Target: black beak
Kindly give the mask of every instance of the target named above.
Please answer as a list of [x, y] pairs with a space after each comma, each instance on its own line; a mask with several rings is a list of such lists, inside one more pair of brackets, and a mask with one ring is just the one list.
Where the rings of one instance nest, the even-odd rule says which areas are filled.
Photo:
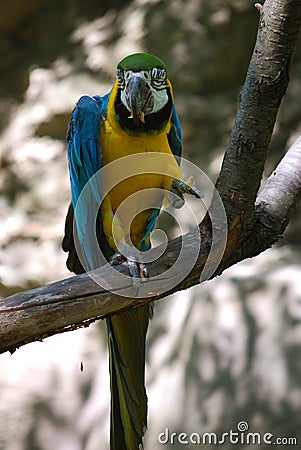
[[133, 118], [136, 125], [139, 125], [139, 121], [145, 123], [144, 115], [150, 113], [152, 109], [154, 101], [152, 92], [149, 86], [144, 79], [139, 76], [133, 76], [129, 81], [126, 87], [126, 98], [129, 109], [131, 113], [130, 118]]

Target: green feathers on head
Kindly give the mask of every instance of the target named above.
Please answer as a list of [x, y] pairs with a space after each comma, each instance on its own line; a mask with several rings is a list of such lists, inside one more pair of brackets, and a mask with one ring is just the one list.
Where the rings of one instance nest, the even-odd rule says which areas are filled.
[[117, 68], [125, 71], [130, 70], [134, 72], [144, 71], [148, 71], [154, 68], [165, 69], [166, 71], [166, 67], [161, 59], [153, 55], [146, 53], [137, 53], [128, 56], [121, 60], [118, 65]]

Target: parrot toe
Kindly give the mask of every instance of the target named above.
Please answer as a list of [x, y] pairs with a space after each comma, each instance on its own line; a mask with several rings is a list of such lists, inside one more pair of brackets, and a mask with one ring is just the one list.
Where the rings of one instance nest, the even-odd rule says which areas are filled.
[[115, 252], [111, 258], [110, 263], [112, 266], [121, 264], [125, 262], [126, 260], [125, 256], [118, 252]]
[[146, 265], [142, 263], [136, 261], [130, 258], [126, 258], [125, 256], [118, 252], [116, 252], [112, 257], [110, 262], [112, 266], [121, 264], [126, 263], [127, 266], [132, 280], [133, 287], [139, 287], [139, 284], [140, 286], [142, 280], [148, 278], [148, 271]]
[[184, 204], [185, 202], [183, 196], [185, 194], [189, 194], [201, 200], [204, 196], [195, 186], [191, 186], [184, 181], [179, 179], [174, 179], [172, 182], [170, 189], [170, 194], [169, 192], [168, 198], [172, 206], [176, 208], [181, 208]]
[[176, 193], [171, 191], [168, 195], [168, 199], [172, 207], [179, 209], [184, 205], [185, 201], [182, 194], [180, 193]]

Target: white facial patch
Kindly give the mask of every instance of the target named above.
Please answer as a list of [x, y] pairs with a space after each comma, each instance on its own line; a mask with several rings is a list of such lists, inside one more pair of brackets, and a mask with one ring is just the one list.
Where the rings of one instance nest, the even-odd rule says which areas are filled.
[[123, 77], [122, 82], [118, 80], [121, 87], [124, 86], [121, 91], [121, 101], [130, 112], [130, 108], [127, 102], [127, 97], [126, 93], [129, 81], [133, 77], [140, 77], [148, 84], [153, 96], [153, 104], [152, 111], [145, 114], [148, 114], [157, 112], [165, 106], [168, 101], [168, 96], [166, 88], [167, 84], [166, 72], [162, 69], [153, 69], [149, 71], [134, 72], [129, 70], [123, 73]]

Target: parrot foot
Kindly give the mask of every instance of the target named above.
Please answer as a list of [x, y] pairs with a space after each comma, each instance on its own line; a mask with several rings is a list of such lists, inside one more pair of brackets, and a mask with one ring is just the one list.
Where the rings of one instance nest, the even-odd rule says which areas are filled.
[[111, 261], [111, 265], [117, 265], [125, 263], [128, 267], [129, 272], [132, 278], [132, 281], [133, 287], [139, 287], [139, 284], [140, 286], [142, 280], [148, 278], [148, 271], [146, 265], [138, 262], [129, 258], [127, 258], [123, 255], [121, 253], [117, 252], [112, 256]]
[[168, 196], [168, 200], [169, 200], [172, 206], [178, 209], [182, 207], [185, 203], [183, 195], [185, 194], [189, 194], [201, 200], [204, 196], [195, 186], [191, 186], [184, 181], [179, 179], [174, 179], [172, 182], [170, 189], [170, 192]]
[[110, 263], [112, 266], [121, 264], [125, 262], [126, 260], [126, 259], [121, 253], [117, 252], [116, 253], [115, 252], [111, 258]]

